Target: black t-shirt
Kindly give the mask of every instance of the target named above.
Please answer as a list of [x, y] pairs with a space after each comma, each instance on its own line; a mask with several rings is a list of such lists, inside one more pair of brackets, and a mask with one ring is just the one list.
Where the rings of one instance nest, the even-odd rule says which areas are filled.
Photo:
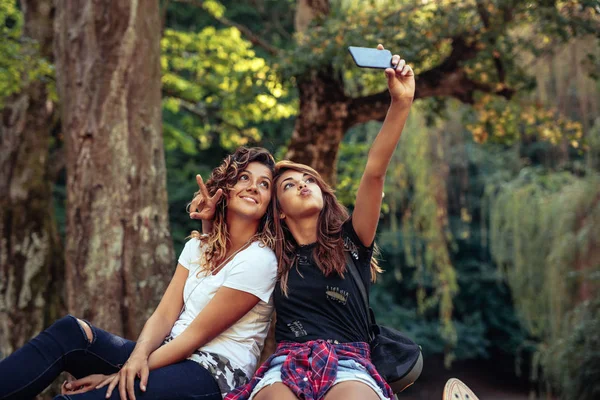
[[[297, 247], [297, 267], [293, 265], [289, 272], [288, 283], [288, 298], [284, 295], [279, 284], [276, 285], [274, 292], [275, 307], [277, 315], [276, 324], [276, 341], [303, 342], [320, 339], [327, 340], [335, 343], [368, 342], [367, 314], [361, 294], [348, 269], [344, 274], [344, 278], [335, 272], [326, 277], [314, 262], [313, 254], [316, 244]], [[345, 250], [351, 253], [366, 288], [370, 287], [370, 263], [372, 255], [372, 247], [365, 247], [358, 238], [349, 219], [343, 226], [342, 232]]]

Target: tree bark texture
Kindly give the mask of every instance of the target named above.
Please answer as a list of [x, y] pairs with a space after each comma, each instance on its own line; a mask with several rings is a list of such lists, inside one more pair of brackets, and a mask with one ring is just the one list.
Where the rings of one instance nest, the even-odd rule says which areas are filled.
[[134, 339], [160, 299], [173, 273], [174, 259], [168, 224], [166, 178], [161, 119], [160, 46], [161, 25], [158, 0], [106, 0], [92, 1], [58, 0], [55, 27], [55, 48], [57, 79], [61, 105], [62, 124], [66, 143], [67, 173], [67, 235], [65, 256], [68, 306], [71, 312], [117, 334]]
[[318, 70], [298, 78], [298, 86], [300, 102], [299, 114], [297, 118], [286, 158], [309, 165], [319, 172], [329, 184], [334, 184], [336, 179], [336, 166], [339, 145], [348, 127], [348, 112], [351, 100], [343, 94], [343, 86], [330, 69]]
[[[49, 100], [46, 82], [38, 81], [26, 82], [21, 91], [4, 100], [4, 107], [0, 112], [0, 228], [0, 359], [4, 358], [53, 321], [62, 311], [62, 274], [63, 268], [62, 249], [54, 217], [52, 194], [53, 181], [50, 176], [48, 163], [52, 121], [54, 117], [54, 104]], [[52, 25], [53, 9], [52, 0], [23, 0], [20, 5], [24, 15], [23, 35], [38, 42], [41, 57], [51, 59], [53, 31]]]

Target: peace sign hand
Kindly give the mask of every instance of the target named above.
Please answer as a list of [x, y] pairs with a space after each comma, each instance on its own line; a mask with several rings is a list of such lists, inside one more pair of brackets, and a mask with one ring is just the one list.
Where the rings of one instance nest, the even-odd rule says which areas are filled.
[[213, 221], [215, 214], [216, 206], [223, 194], [223, 189], [218, 189], [213, 197], [210, 196], [201, 176], [198, 174], [196, 178], [199, 188], [189, 206], [190, 218], [207, 221]]
[[[399, 55], [392, 55], [392, 65], [396, 65], [396, 68], [387, 68], [385, 72], [388, 83], [388, 88], [393, 101], [407, 101], [412, 102], [415, 92], [415, 77], [412, 69], [403, 58], [402, 60]], [[377, 50], [383, 50], [384, 48], [382, 44], [377, 45]]]

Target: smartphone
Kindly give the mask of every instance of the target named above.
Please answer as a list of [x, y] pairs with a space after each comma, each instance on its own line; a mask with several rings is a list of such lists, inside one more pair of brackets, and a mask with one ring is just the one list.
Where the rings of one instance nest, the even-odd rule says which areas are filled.
[[348, 50], [352, 56], [357, 66], [363, 68], [373, 68], [380, 69], [393, 68], [391, 63], [392, 55], [390, 51], [385, 49], [383, 50], [379, 50], [375, 48], [370, 48], [350, 46], [349, 45]]

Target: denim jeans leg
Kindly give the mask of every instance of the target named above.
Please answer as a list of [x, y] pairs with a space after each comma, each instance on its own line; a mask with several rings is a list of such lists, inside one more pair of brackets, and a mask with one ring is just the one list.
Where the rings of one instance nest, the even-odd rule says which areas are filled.
[[[150, 371], [146, 392], [142, 392], [139, 387], [139, 379], [136, 379], [134, 384], [135, 390], [135, 395], [137, 399], [151, 400], [221, 400], [222, 398], [219, 387], [211, 373], [195, 361], [185, 360], [184, 361]], [[54, 398], [54, 400], [104, 400], [105, 398], [107, 387], [90, 391], [90, 392], [74, 395], [60, 395]], [[118, 386], [113, 392], [110, 398], [112, 400], [120, 400]]]
[[92, 326], [94, 336], [91, 342], [75, 317], [69, 315], [58, 320], [52, 325], [12, 354], [0, 361], [0, 399], [5, 400], [33, 398], [47, 387], [62, 371], [67, 371], [77, 377], [81, 377], [94, 373], [102, 373], [107, 374], [116, 372], [127, 359], [135, 346], [135, 342], [126, 340]]

